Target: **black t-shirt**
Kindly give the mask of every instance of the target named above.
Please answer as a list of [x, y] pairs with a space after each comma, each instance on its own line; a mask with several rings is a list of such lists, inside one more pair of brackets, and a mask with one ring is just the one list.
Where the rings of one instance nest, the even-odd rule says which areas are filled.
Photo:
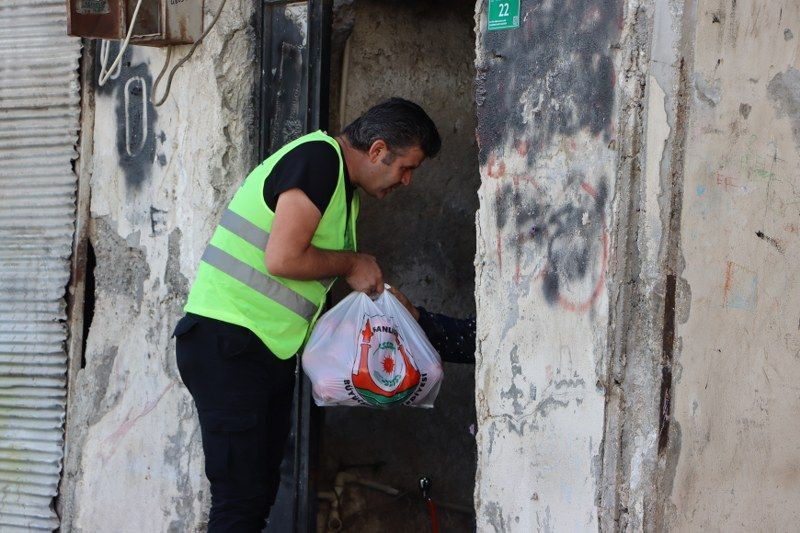
[[[326, 141], [311, 141], [300, 144], [286, 153], [273, 168], [271, 173], [265, 183], [263, 191], [264, 199], [268, 207], [274, 212], [278, 198], [283, 192], [295, 188], [301, 189], [323, 214], [328, 206], [338, 183], [339, 165], [339, 155], [335, 148]], [[350, 183], [346, 164], [344, 170], [347, 212], [349, 217], [354, 188]]]

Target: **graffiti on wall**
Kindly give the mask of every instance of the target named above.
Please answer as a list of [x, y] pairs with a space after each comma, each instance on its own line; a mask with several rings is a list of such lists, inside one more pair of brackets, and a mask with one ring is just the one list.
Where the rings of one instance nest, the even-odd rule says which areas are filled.
[[723, 293], [723, 307], [735, 309], [751, 311], [755, 310], [758, 300], [758, 276], [756, 272], [742, 265], [736, 263], [728, 260], [724, 274]]
[[551, 305], [557, 305], [569, 311], [582, 312], [589, 310], [602, 292], [608, 263], [609, 237], [605, 214], [608, 200], [608, 179], [604, 176], [594, 178], [579, 170], [569, 170], [565, 177], [546, 176], [539, 178], [515, 174], [507, 175], [502, 162], [492, 161], [488, 168], [489, 176], [498, 180], [494, 196], [497, 236], [497, 253], [499, 268], [503, 269], [504, 255], [513, 262], [513, 281], [519, 285], [524, 272], [526, 279], [539, 283], [545, 300]]
[[622, 5], [621, 1], [572, 0], [556, 2], [524, 2], [521, 8], [519, 29], [507, 32], [488, 32], [483, 36], [484, 48], [477, 78], [478, 134], [482, 164], [486, 164], [491, 153], [502, 148], [506, 138], [525, 139], [529, 148], [526, 153], [529, 163], [533, 163], [541, 151], [557, 135], [572, 135], [584, 129], [608, 139], [613, 131], [614, 82], [613, 47], [622, 26]]
[[519, 30], [485, 33], [479, 62], [477, 94], [479, 121], [478, 135], [481, 163], [494, 184], [497, 259], [500, 269], [513, 269], [513, 282], [539, 285], [546, 302], [574, 312], [589, 311], [603, 292], [609, 253], [609, 235], [606, 218], [611, 187], [605, 153], [613, 135], [614, 80], [613, 49], [622, 27], [622, 5], [621, 1], [574, 0], [563, 2], [526, 2], [522, 7]]
[[[144, 62], [134, 63], [130, 47], [124, 54], [119, 67], [111, 75], [105, 85], [96, 87], [97, 96], [109, 96], [115, 100], [115, 117], [116, 135], [115, 144], [119, 166], [123, 170], [127, 186], [137, 189], [151, 176], [153, 165], [156, 161], [163, 167], [166, 163], [165, 155], [156, 153], [158, 146], [163, 145], [165, 138], [164, 134], [157, 135], [154, 128], [157, 117], [156, 111], [151, 101], [152, 79], [148, 65]], [[118, 43], [111, 43], [106, 51], [101, 50], [101, 45], [98, 41], [97, 57], [101, 59], [96, 65], [95, 80], [99, 79], [100, 67], [103, 54], [107, 56], [107, 65], [110, 67], [118, 52]]]

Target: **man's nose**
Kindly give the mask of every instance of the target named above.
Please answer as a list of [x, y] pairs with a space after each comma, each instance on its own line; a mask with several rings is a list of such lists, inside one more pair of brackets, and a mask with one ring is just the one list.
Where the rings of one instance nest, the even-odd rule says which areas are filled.
[[412, 171], [407, 171], [405, 172], [404, 172], [401, 178], [401, 183], [405, 186], [411, 185], [410, 184], [412, 180]]

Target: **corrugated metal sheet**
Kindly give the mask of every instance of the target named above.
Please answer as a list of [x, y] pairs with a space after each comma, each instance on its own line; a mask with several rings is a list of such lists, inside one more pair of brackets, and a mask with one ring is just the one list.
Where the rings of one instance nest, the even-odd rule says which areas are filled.
[[0, 0], [0, 531], [54, 530], [59, 522], [52, 508], [61, 470], [66, 391], [66, 313], [65, 294], [68, 282], [75, 218], [76, 179], [72, 166], [80, 121], [78, 68], [81, 40], [67, 36], [65, 0]]

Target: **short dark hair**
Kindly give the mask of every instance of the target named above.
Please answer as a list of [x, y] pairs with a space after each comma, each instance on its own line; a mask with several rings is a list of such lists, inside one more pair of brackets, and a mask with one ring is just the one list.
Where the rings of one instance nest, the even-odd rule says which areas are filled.
[[420, 106], [410, 101], [401, 98], [393, 97], [374, 106], [352, 122], [342, 131], [352, 146], [361, 151], [367, 151], [376, 140], [383, 140], [387, 144], [390, 150], [419, 146], [428, 158], [434, 158], [441, 148], [441, 140], [434, 122]]

